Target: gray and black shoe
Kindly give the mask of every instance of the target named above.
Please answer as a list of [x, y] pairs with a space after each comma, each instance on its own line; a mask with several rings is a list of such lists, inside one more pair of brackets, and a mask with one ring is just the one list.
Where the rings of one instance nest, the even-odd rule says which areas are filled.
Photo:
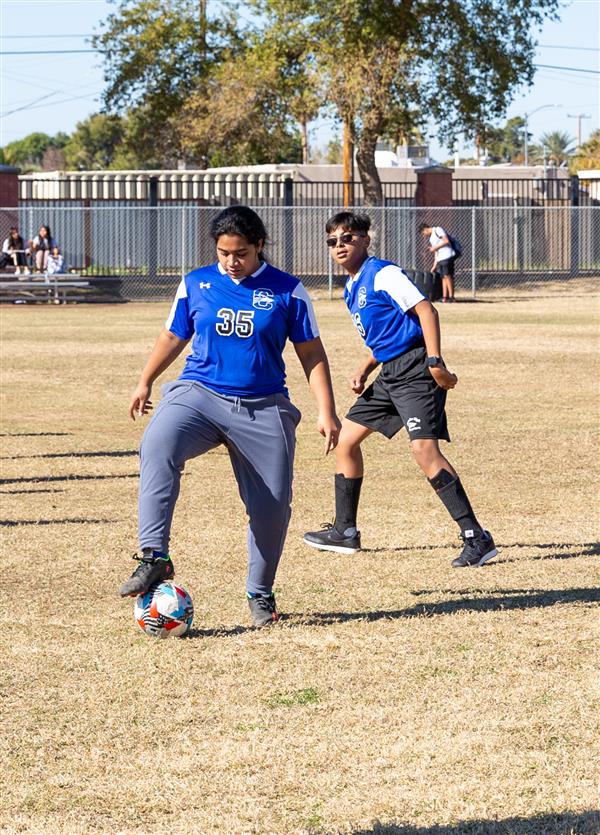
[[120, 593], [121, 597], [136, 596], [146, 593], [151, 586], [174, 577], [174, 566], [169, 556], [163, 557], [155, 556], [152, 549], [143, 549], [142, 557], [134, 556], [132, 557], [140, 563], [129, 579], [121, 586]]
[[256, 627], [263, 627], [279, 621], [279, 614], [276, 607], [276, 602], [274, 594], [266, 595], [252, 595], [248, 594], [248, 602], [253, 622]]
[[355, 531], [349, 535], [347, 531], [340, 532], [335, 526], [328, 523], [323, 525], [320, 531], [304, 533], [304, 542], [312, 547], [322, 550], [333, 551], [343, 553], [353, 553], [361, 549], [361, 544], [360, 532], [355, 529], [348, 529], [348, 531]]
[[484, 531], [479, 532], [467, 531], [460, 535], [464, 542], [464, 546], [460, 555], [452, 561], [452, 566], [456, 568], [482, 566], [487, 562], [497, 555], [498, 552], [493, 539], [489, 531]]

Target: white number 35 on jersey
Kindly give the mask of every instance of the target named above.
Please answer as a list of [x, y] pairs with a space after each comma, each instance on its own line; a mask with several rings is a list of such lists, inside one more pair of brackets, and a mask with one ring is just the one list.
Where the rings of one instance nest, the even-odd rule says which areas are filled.
[[229, 308], [222, 308], [217, 312], [217, 317], [223, 321], [216, 322], [216, 331], [223, 336], [229, 336], [234, 333], [241, 338], [247, 338], [251, 336], [254, 330], [254, 322], [253, 322], [255, 311], [251, 310], [239, 310], [236, 312]]

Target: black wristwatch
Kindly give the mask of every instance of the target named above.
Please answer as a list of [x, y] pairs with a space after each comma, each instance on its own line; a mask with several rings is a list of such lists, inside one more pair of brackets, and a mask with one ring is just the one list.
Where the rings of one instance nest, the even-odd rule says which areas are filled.
[[443, 366], [443, 361], [442, 357], [438, 356], [429, 356], [427, 359], [427, 364], [429, 368], [437, 367], [439, 366]]

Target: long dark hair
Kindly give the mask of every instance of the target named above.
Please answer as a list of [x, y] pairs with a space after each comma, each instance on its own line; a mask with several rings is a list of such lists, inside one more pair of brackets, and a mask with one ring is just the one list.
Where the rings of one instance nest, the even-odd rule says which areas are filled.
[[[24, 249], [24, 244], [23, 239], [19, 232], [17, 227], [11, 227], [9, 231], [9, 235], [8, 237], [9, 241], [8, 245], [9, 249]], [[17, 232], [16, 237], [13, 237], [13, 232]]]
[[[45, 228], [47, 232], [47, 246], [48, 251], [51, 251], [52, 247], [52, 236], [50, 227], [46, 224], [42, 224], [40, 227], [40, 231]], [[41, 246], [44, 239], [40, 236], [38, 231], [38, 237], [40, 241]], [[42, 247], [45, 249], [46, 247]]]
[[[257, 213], [248, 206], [241, 205], [229, 206], [218, 214], [211, 224], [210, 233], [215, 242], [223, 235], [236, 235], [244, 238], [251, 244], [257, 246], [261, 243], [266, 243], [267, 237], [267, 232], [262, 220]], [[258, 258], [265, 260], [262, 250]]]

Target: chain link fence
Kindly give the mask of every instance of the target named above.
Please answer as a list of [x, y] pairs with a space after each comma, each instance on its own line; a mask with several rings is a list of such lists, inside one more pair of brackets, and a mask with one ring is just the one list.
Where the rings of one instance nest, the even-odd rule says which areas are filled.
[[[600, 275], [600, 206], [560, 206], [468, 207], [435, 208], [425, 207], [392, 207], [367, 209], [372, 221], [372, 254], [394, 261], [408, 270], [429, 271], [433, 263], [427, 242], [419, 233], [419, 224], [442, 226], [461, 242], [463, 255], [456, 262], [456, 290], [459, 297], [473, 297], [494, 293], [525, 291], [551, 283], [558, 289], [577, 279], [597, 280]], [[42, 224], [49, 226], [71, 271], [97, 281], [111, 281], [115, 292], [122, 300], [147, 300], [172, 298], [181, 277], [195, 267], [215, 261], [215, 248], [209, 232], [211, 222], [223, 207], [198, 207], [187, 204], [152, 207], [103, 201], [102, 205], [60, 206], [50, 204], [0, 210], [0, 233], [5, 240], [10, 226], [17, 225], [24, 239], [32, 239]], [[277, 266], [298, 276], [311, 289], [332, 296], [343, 285], [344, 277], [328, 256], [324, 230], [326, 221], [340, 206], [298, 207], [260, 206], [258, 210], [268, 230], [267, 258]]]

